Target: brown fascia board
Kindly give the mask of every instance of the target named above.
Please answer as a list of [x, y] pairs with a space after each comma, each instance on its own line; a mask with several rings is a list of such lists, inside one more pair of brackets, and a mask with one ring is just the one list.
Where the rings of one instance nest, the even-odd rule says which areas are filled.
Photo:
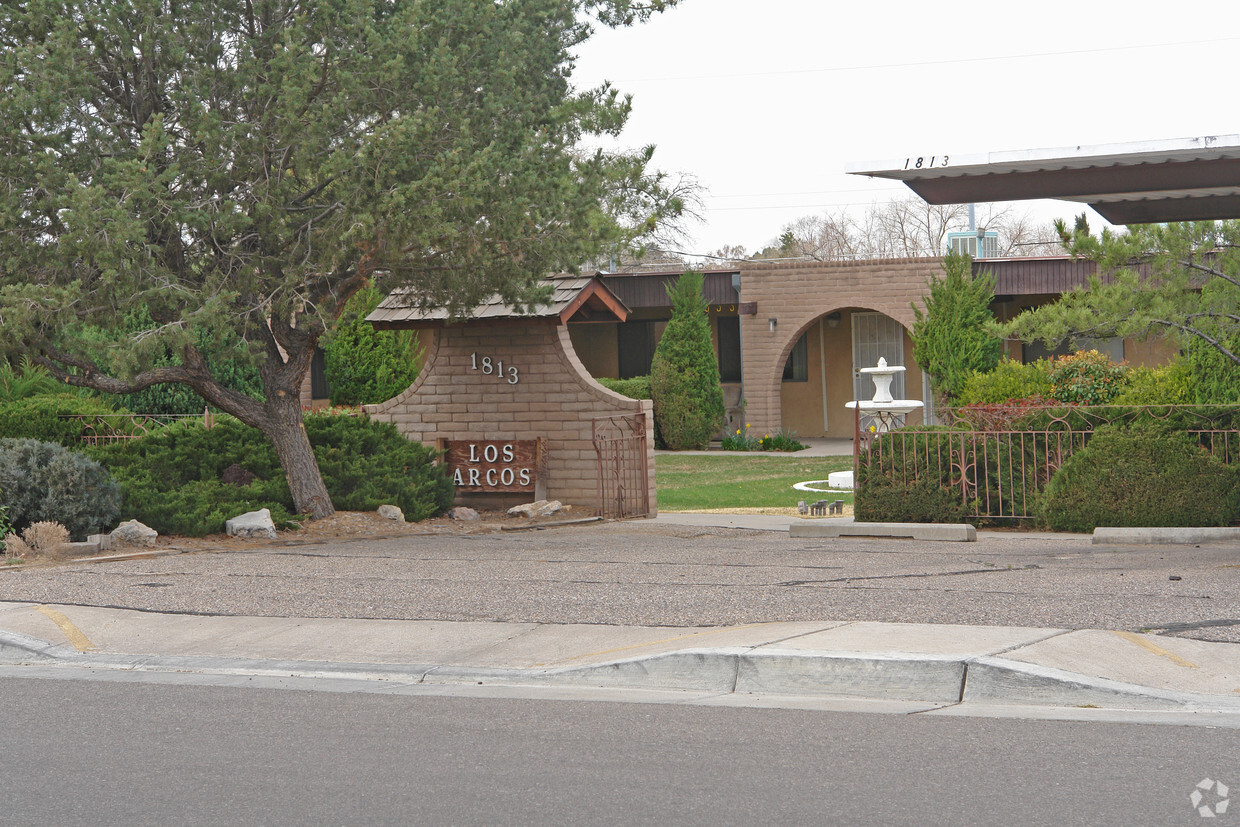
[[1039, 199], [1070, 199], [1090, 201], [1090, 197], [1136, 192], [1172, 191], [1240, 186], [1240, 159], [1218, 159], [1095, 167], [953, 176], [949, 175], [909, 180], [904, 183], [931, 205]]
[[1240, 214], [1240, 195], [1213, 195], [1196, 197], [1090, 202], [1090, 206], [1111, 224], [1130, 224], [1159, 223], [1177, 221], [1202, 221], [1236, 219]]

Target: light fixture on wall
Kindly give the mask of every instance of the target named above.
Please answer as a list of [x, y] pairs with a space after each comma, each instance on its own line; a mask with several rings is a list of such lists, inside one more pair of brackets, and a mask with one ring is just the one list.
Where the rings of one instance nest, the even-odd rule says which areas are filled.
[[841, 320], [841, 313], [837, 311], [829, 314], [825, 317], [828, 327], [833, 328], [837, 327]]
[[777, 322], [777, 318], [768, 318], [769, 330], [770, 332], [774, 332], [776, 328]]

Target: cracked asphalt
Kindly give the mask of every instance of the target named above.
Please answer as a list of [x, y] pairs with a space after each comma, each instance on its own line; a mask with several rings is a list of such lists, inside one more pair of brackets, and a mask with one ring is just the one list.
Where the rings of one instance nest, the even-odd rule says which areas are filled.
[[787, 533], [627, 522], [568, 526], [526, 532], [467, 535], [444, 534], [292, 545], [266, 545], [100, 564], [74, 564], [0, 572], [0, 600], [113, 607], [150, 611], [232, 615], [706, 626], [773, 621], [838, 620], [1113, 629], [1154, 632], [1204, 640], [1240, 642], [1240, 545], [1094, 547], [1088, 537], [981, 532], [977, 543], [942, 543], [854, 538], [790, 539]]

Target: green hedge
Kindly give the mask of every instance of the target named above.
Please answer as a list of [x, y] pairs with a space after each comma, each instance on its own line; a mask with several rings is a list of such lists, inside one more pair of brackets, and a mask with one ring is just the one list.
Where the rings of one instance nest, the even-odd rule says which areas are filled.
[[1053, 530], [1088, 532], [1099, 526], [1225, 526], [1240, 520], [1240, 467], [1225, 465], [1205, 451], [1193, 436], [1158, 423], [1143, 423], [1100, 430], [1085, 447], [1068, 458], [1047, 486], [1040, 503], [1039, 516]]
[[[634, 399], [652, 400], [651, 382], [649, 374], [626, 379], [596, 378], [597, 382], [609, 389], [624, 396]], [[661, 449], [665, 447], [657, 417], [654, 422], [655, 447]]]
[[984, 373], [975, 372], [967, 378], [957, 400], [957, 405], [980, 404], [999, 404], [1009, 400], [1033, 397], [1050, 397], [1051, 382], [1048, 364], [1042, 360], [1026, 365], [1010, 359], [1004, 359], [992, 370]]
[[932, 426], [920, 429], [916, 435], [898, 430], [878, 437], [872, 441], [869, 452], [862, 456], [857, 474], [854, 504], [855, 520], [873, 522], [961, 522], [966, 520], [968, 512], [959, 487], [959, 479], [953, 475], [953, 462], [959, 462], [957, 440], [947, 428]]
[[[1032, 432], [1009, 441], [966, 430], [932, 426], [907, 431], [898, 429], [875, 439], [860, 464], [855, 508], [857, 519], [868, 521], [1010, 523], [1014, 516], [1033, 513], [1047, 476], [1045, 461], [1053, 435]], [[962, 488], [962, 473], [970, 480], [984, 480], [985, 486], [972, 491], [967, 503]], [[971, 516], [977, 511], [998, 513], [993, 520]]]
[[599, 378], [595, 379], [605, 387], [624, 396], [635, 399], [652, 399], [650, 376], [646, 375], [623, 379]]
[[[120, 483], [123, 496], [122, 512], [127, 519], [137, 519], [163, 533], [198, 536], [222, 531], [227, 518], [265, 507], [271, 510], [274, 522], [288, 524], [295, 506], [273, 448], [258, 430], [226, 418], [207, 431], [200, 422], [179, 423], [129, 443], [96, 447], [90, 452], [106, 465]], [[415, 521], [441, 513], [449, 507], [455, 494], [450, 477], [435, 462], [435, 451], [405, 438], [390, 424], [371, 422], [366, 417], [326, 414], [305, 416], [306, 429], [327, 488], [336, 509], [370, 511], [385, 503], [400, 506], [407, 519]], [[254, 480], [242, 486], [223, 481], [224, 474], [233, 464], [254, 475]]]
[[[1051, 413], [1029, 414], [1010, 441], [943, 427], [897, 430], [877, 438], [860, 461], [855, 505], [857, 520], [909, 522], [985, 522], [968, 516], [976, 511], [995, 512], [1000, 504], [1004, 514], [1031, 513], [1043, 525], [1063, 531], [1090, 531], [1097, 526], [1155, 526], [1226, 525], [1240, 521], [1240, 451], [1233, 449], [1229, 457], [1211, 456], [1188, 430], [1203, 428], [1203, 416], [1209, 414], [1215, 428], [1240, 429], [1240, 408], [1183, 409], [1153, 408], [1154, 419], [1144, 408], [1114, 409], [1110, 413], [1128, 414], [1134, 421], [1103, 426], [1079, 449], [1081, 437], [1072, 438], [1078, 448], [1048, 480], [1046, 458], [1071, 449], [1052, 428]], [[1077, 430], [1087, 425], [1086, 411], [1065, 406], [1052, 412]], [[971, 480], [986, 480], [986, 486], [970, 494], [978, 501], [965, 503], [961, 490], [961, 472]], [[995, 523], [1012, 524], [1006, 517]]]
[[75, 415], [91, 418], [103, 415], [126, 414], [126, 410], [114, 408], [105, 401], [94, 397], [84, 397], [71, 393], [56, 393], [30, 396], [0, 405], [0, 438], [25, 438], [55, 443], [72, 448], [80, 448], [84, 422], [61, 417]]

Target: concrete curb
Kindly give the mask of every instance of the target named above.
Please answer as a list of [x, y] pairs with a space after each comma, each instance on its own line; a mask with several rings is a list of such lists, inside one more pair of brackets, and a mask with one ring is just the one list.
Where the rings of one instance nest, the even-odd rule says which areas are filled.
[[1064, 706], [1114, 708], [1157, 711], [1189, 711], [1240, 712], [1240, 698], [1171, 691], [1078, 674], [1050, 667], [991, 657], [981, 657], [969, 662], [962, 701], [992, 704], [1013, 704], [1035, 706]]
[[801, 538], [877, 537], [886, 538], [902, 538], [929, 541], [974, 542], [977, 538], [976, 528], [969, 524], [892, 523], [849, 522], [816, 523], [803, 522], [790, 524], [790, 537]]
[[1018, 705], [1045, 708], [1096, 708], [1146, 711], [1240, 713], [1240, 698], [1173, 691], [1125, 683], [992, 656], [966, 657], [892, 653], [806, 652], [735, 647], [686, 650], [578, 667], [531, 668], [417, 664], [352, 663], [210, 657], [123, 655], [78, 652], [16, 633], [0, 631], [0, 664], [79, 667], [133, 673], [180, 673], [330, 680], [370, 684], [446, 686], [482, 685], [520, 687], [630, 689], [734, 695], [771, 695], [918, 702], [935, 705], [975, 704], [982, 706]]
[[1094, 530], [1092, 544], [1136, 545], [1145, 544], [1187, 544], [1240, 542], [1240, 527], [1099, 527]]
[[51, 659], [61, 659], [69, 652], [65, 648], [41, 639], [14, 632], [0, 630], [0, 660], [13, 656], [24, 657], [33, 656], [44, 660]]

